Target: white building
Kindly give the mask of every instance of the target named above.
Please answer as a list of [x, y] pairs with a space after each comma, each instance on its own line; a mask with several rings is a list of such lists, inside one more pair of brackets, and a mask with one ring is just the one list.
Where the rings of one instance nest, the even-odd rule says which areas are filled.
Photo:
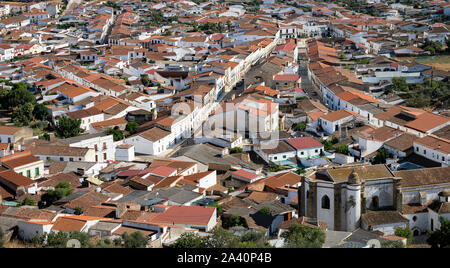
[[114, 161], [115, 159], [115, 148], [114, 144], [113, 135], [108, 135], [102, 132], [97, 133], [79, 136], [66, 139], [60, 141], [61, 143], [69, 145], [70, 147], [89, 148], [93, 149], [95, 152], [95, 162], [99, 162]]
[[450, 141], [446, 140], [447, 139], [431, 136], [426, 136], [422, 138], [414, 141], [413, 145], [414, 149], [414, 153], [422, 156], [433, 161], [440, 163], [444, 166], [450, 166]]

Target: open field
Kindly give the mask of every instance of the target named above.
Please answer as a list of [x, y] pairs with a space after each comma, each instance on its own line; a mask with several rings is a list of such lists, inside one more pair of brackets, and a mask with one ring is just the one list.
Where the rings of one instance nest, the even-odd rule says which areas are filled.
[[443, 70], [446, 71], [450, 71], [450, 55], [436, 55], [438, 56], [420, 57], [401, 57], [393, 58], [400, 61], [410, 60], [427, 65], [429, 65], [437, 69]]

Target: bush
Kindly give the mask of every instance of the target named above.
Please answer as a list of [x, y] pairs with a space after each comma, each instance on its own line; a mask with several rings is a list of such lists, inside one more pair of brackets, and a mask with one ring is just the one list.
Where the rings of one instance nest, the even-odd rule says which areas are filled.
[[56, 186], [55, 190], [50, 190], [41, 196], [41, 202], [40, 207], [41, 207], [45, 204], [46, 208], [47, 207], [51, 205], [56, 201], [60, 199], [73, 193], [73, 189], [72, 188], [68, 182], [61, 182]]
[[286, 168], [280, 165], [275, 164], [267, 169], [271, 172], [276, 172], [281, 171], [285, 169]]
[[295, 127], [295, 131], [305, 131], [306, 129], [306, 125], [303, 123], [298, 123]]
[[145, 236], [141, 233], [143, 232], [136, 231], [138, 232], [134, 232], [129, 235], [125, 232], [122, 236], [123, 241], [124, 243], [124, 247], [127, 248], [144, 248], [147, 246], [149, 238]]
[[330, 141], [324, 140], [319, 141], [324, 145], [324, 149], [325, 151], [329, 151], [333, 150], [333, 143]]
[[412, 231], [407, 227], [399, 227], [395, 229], [395, 233], [393, 233], [397, 236], [407, 238], [407, 245], [410, 245], [412, 240]]
[[231, 149], [230, 152], [231, 154], [236, 153], [242, 153], [243, 151], [244, 150], [240, 147], [235, 147]]
[[338, 146], [337, 147], [335, 151], [337, 152], [335, 153], [338, 153], [348, 155], [349, 153], [349, 149], [347, 144], [342, 144]]
[[82, 208], [77, 206], [75, 209], [75, 210], [74, 214], [77, 215], [82, 215], [83, 213], [83, 212]]
[[428, 243], [433, 248], [450, 248], [450, 219], [445, 219], [444, 217], [440, 217], [439, 222], [440, 220], [441, 228], [433, 232], [428, 232], [427, 244]]
[[113, 140], [116, 141], [124, 139], [124, 135], [122, 131], [118, 129], [109, 128], [109, 129], [105, 131], [105, 134], [109, 135], [113, 135]]
[[138, 123], [134, 122], [128, 122], [125, 129], [127, 131], [131, 134], [132, 134], [136, 133], [136, 129], [139, 125]]
[[379, 150], [378, 150], [377, 154], [374, 159], [374, 164], [385, 164], [388, 157], [389, 157], [389, 153], [383, 148]]
[[267, 207], [262, 207], [259, 211], [259, 212], [264, 214], [267, 215], [272, 216], [272, 214], [271, 210]]
[[177, 239], [175, 243], [174, 243], [169, 247], [174, 248], [179, 248], [183, 249], [190, 248], [206, 248], [206, 245], [204, 240], [202, 236], [201, 238], [197, 233], [187, 232], [181, 234], [180, 238]]
[[63, 116], [58, 119], [55, 129], [55, 135], [61, 138], [68, 138], [78, 136], [85, 131], [80, 127], [81, 125], [81, 120], [79, 119], [74, 119], [64, 116]]
[[22, 203], [22, 205], [27, 206], [35, 206], [35, 202], [34, 201], [27, 198], [26, 197]]
[[282, 233], [281, 237], [285, 239], [285, 247], [290, 248], [321, 248], [325, 240], [325, 232], [318, 228], [314, 228], [296, 223], [293, 223], [288, 229], [288, 230]]

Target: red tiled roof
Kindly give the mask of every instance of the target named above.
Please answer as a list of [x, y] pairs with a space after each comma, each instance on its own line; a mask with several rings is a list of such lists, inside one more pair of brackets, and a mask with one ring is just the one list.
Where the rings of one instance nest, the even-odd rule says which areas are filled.
[[216, 209], [215, 207], [191, 206], [171, 206], [166, 210], [155, 217], [152, 221], [154, 223], [179, 224], [203, 225], [207, 225], [210, 221]]
[[242, 169], [232, 172], [232, 175], [237, 175], [237, 176], [245, 178], [251, 180], [256, 178], [260, 175], [258, 175], [254, 173], [249, 172]]
[[275, 75], [273, 78], [273, 80], [278, 81], [296, 81], [300, 78], [299, 75]]
[[299, 138], [295, 138], [287, 139], [286, 142], [287, 142], [296, 149], [299, 150], [309, 148], [322, 147], [323, 145], [318, 141], [312, 137], [297, 137]]

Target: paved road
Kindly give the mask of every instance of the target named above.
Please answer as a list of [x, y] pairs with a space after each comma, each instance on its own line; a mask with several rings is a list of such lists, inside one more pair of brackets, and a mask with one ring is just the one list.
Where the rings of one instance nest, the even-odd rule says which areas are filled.
[[307, 61], [301, 60], [299, 62], [298, 74], [301, 76], [301, 86], [304, 92], [312, 99], [316, 101], [320, 102], [320, 98], [317, 91], [313, 88], [312, 82], [309, 80], [308, 75], [307, 65]]

